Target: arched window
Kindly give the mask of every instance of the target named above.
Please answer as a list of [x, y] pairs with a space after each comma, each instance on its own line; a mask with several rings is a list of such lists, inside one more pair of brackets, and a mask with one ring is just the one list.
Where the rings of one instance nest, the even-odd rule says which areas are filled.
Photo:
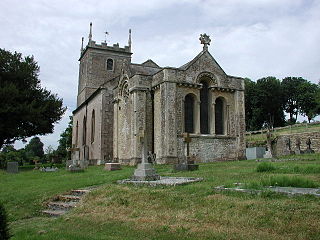
[[215, 133], [218, 135], [223, 135], [224, 133], [224, 106], [223, 99], [219, 97], [219, 98], [216, 99], [215, 106]]
[[95, 135], [95, 110], [92, 111], [91, 124], [91, 143], [95, 142], [94, 141]]
[[75, 135], [76, 133], [75, 140], [75, 145], [78, 146], [78, 141], [79, 127], [78, 121], [77, 120], [76, 127], [76, 131]]
[[200, 91], [200, 132], [202, 134], [209, 134], [209, 116], [208, 112], [209, 108], [209, 93], [208, 84], [206, 81], [202, 81], [202, 87]]
[[112, 71], [114, 66], [114, 62], [113, 59], [107, 59], [106, 65], [108, 66], [106, 66], [107, 70]]
[[86, 129], [87, 131], [86, 124], [86, 118], [84, 115], [83, 122], [83, 137], [82, 141], [83, 145], [86, 145]]
[[189, 95], [186, 95], [184, 103], [184, 118], [185, 132], [190, 133], [194, 133], [194, 98], [192, 94], [187, 94]]

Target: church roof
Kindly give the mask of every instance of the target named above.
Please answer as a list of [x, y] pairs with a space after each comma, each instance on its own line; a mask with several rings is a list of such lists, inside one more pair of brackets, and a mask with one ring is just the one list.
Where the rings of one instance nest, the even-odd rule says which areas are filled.
[[187, 63], [178, 68], [178, 69], [182, 70], [186, 70], [192, 65], [200, 58], [205, 54], [207, 54], [211, 57], [213, 61], [221, 70], [223, 72], [227, 75], [222, 68], [217, 62], [214, 58], [210, 53], [208, 50], [204, 50], [202, 51], [193, 59]]
[[149, 76], [153, 75], [163, 69], [156, 64], [156, 63], [149, 59], [145, 62], [141, 64], [137, 64], [131, 63], [130, 65], [130, 69], [132, 73], [132, 75], [140, 74]]

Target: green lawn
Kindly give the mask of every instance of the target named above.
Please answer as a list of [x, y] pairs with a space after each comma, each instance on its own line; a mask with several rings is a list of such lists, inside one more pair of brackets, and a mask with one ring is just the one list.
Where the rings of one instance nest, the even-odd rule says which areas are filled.
[[[69, 173], [64, 170], [54, 173], [46, 173], [35, 171], [25, 171], [13, 176], [0, 170], [0, 201], [4, 202], [9, 216], [11, 230], [14, 235], [13, 239], [143, 239], [320, 239], [320, 199], [312, 196], [289, 197], [267, 192], [259, 196], [240, 193], [220, 193], [212, 191], [214, 186], [225, 185], [231, 185], [236, 182], [248, 183], [262, 181], [267, 178], [274, 176], [301, 177], [320, 185], [320, 155], [311, 155], [298, 161], [273, 162], [274, 169], [268, 172], [256, 172], [259, 162], [251, 161], [217, 162], [205, 164], [201, 164], [199, 171], [174, 173], [168, 165], [157, 166], [158, 173], [162, 175], [200, 177], [205, 178], [203, 182], [173, 187], [137, 187], [129, 185], [115, 185], [116, 180], [126, 178], [132, 175], [134, 168], [124, 166], [122, 171], [107, 172], [101, 167], [91, 167], [83, 173]], [[87, 195], [82, 205], [60, 218], [52, 218], [41, 216], [39, 211], [44, 208], [44, 203], [53, 196], [72, 189], [85, 187], [99, 184], [101, 186]]]

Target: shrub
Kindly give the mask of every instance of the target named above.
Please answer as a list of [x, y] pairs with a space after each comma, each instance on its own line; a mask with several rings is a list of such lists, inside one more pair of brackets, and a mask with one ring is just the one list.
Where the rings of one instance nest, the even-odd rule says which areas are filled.
[[6, 240], [10, 238], [9, 230], [7, 222], [7, 216], [4, 208], [2, 204], [0, 204], [0, 239], [2, 240]]
[[319, 185], [310, 180], [305, 178], [298, 177], [278, 176], [273, 176], [269, 178], [261, 181], [261, 182], [263, 186], [271, 186], [288, 187], [292, 187], [311, 188], [315, 188]]
[[258, 165], [256, 170], [258, 171], [256, 172], [270, 172], [276, 169], [272, 164], [267, 162], [262, 162], [264, 163], [261, 163]]

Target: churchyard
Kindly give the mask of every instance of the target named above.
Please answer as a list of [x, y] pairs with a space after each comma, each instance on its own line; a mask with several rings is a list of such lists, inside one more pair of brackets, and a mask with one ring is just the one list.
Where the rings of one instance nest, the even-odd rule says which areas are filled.
[[[198, 171], [180, 172], [174, 172], [171, 165], [155, 165], [157, 172], [160, 176], [183, 177], [202, 177], [203, 181], [181, 186], [160, 186], [154, 187], [117, 184], [118, 180], [132, 177], [135, 167], [124, 166], [118, 171], [105, 171], [102, 166], [91, 166], [83, 172], [68, 172], [62, 168], [55, 172], [27, 171], [21, 171], [17, 174], [9, 174], [2, 170], [0, 172], [0, 201], [4, 203], [9, 216], [10, 229], [14, 239], [141, 239], [319, 239], [320, 233], [320, 198], [308, 195], [304, 196], [288, 196], [265, 190], [260, 195], [237, 192], [220, 192], [213, 189], [218, 186], [232, 187], [236, 183], [241, 183], [251, 189], [262, 189], [264, 184], [289, 185], [295, 185], [299, 187], [320, 187], [320, 154], [304, 155], [283, 157], [275, 162], [261, 162], [253, 160], [206, 163], [201, 163]], [[91, 186], [97, 187], [84, 197], [81, 204], [64, 215], [57, 218], [42, 215], [40, 211], [46, 208], [46, 203], [55, 196], [75, 189], [84, 188]]]

